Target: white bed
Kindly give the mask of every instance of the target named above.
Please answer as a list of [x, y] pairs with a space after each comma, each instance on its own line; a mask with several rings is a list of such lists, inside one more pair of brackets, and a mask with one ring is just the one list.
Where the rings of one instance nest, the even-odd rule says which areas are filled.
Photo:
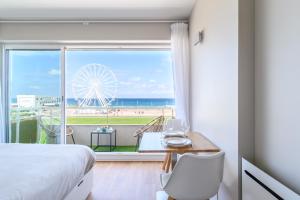
[[63, 199], [72, 200], [76, 199], [81, 200], [85, 199], [90, 191], [92, 184], [92, 170], [95, 160], [94, 152], [91, 151], [88, 147], [79, 145], [51, 145], [29, 144], [0, 144], [0, 199], [3, 200], [63, 200]]

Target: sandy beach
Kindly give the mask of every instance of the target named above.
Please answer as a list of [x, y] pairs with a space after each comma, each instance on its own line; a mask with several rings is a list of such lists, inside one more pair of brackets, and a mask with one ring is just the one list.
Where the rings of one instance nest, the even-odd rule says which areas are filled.
[[106, 109], [86, 108], [68, 108], [66, 109], [66, 113], [68, 117], [72, 117], [81, 116], [81, 117], [86, 116], [92, 117], [93, 116], [97, 117], [102, 116], [107, 116], [107, 112], [109, 117], [110, 116], [118, 117], [129, 116], [134, 116], [132, 117], [141, 116], [161, 116], [159, 115], [168, 116], [175, 116], [175, 112], [173, 108], [169, 107], [161, 108], [130, 108], [126, 107], [128, 108], [112, 108]]

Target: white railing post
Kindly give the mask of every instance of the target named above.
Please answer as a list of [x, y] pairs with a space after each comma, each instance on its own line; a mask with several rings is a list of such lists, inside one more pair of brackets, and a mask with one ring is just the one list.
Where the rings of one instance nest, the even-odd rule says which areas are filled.
[[16, 137], [15, 135], [16, 138], [15, 143], [19, 143], [19, 138], [20, 132], [19, 134], [20, 128], [20, 110], [21, 109], [17, 108], [16, 117]]

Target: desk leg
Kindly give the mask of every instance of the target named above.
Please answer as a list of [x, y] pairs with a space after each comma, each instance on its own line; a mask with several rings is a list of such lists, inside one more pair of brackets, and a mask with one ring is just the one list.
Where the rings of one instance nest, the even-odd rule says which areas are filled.
[[117, 140], [116, 137], [117, 131], [115, 129], [115, 146], [114, 146], [116, 149], [116, 145], [117, 143], [116, 144]]
[[92, 135], [94, 134], [91, 134], [90, 143], [90, 147], [92, 150]]
[[108, 134], [110, 135], [110, 153], [112, 150], [112, 134]]
[[177, 153], [174, 153], [173, 151], [172, 156], [172, 170], [175, 166], [177, 161]]

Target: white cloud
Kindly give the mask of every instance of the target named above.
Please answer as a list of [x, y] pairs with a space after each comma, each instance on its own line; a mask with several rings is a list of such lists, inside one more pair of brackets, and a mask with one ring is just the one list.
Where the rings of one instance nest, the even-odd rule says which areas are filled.
[[131, 77], [130, 80], [131, 81], [137, 82], [141, 80], [141, 77], [135, 76], [137, 77]]
[[156, 80], [152, 80], [154, 79], [148, 81], [151, 83], [156, 83]]
[[157, 98], [159, 97], [172, 98], [174, 97], [174, 93], [173, 88], [172, 88], [165, 84], [154, 84], [147, 82], [149, 83], [136, 82], [132, 82], [132, 85], [122, 85], [121, 90], [119, 90], [119, 95], [122, 97], [126, 97], [135, 98], [137, 93], [138, 95], [139, 93], [139, 97], [148, 98]]
[[151, 86], [145, 83], [142, 84], [137, 87], [145, 88], [149, 88]]
[[156, 69], [155, 72], [158, 73], [162, 73], [164, 71], [161, 69]]
[[56, 69], [52, 69], [48, 71], [48, 74], [53, 76], [58, 75], [60, 75], [60, 70]]
[[128, 86], [134, 84], [132, 82], [128, 81], [119, 81], [119, 84], [122, 85]]
[[164, 84], [159, 84], [158, 86], [158, 90], [159, 89], [163, 90], [168, 89], [168, 86]]

